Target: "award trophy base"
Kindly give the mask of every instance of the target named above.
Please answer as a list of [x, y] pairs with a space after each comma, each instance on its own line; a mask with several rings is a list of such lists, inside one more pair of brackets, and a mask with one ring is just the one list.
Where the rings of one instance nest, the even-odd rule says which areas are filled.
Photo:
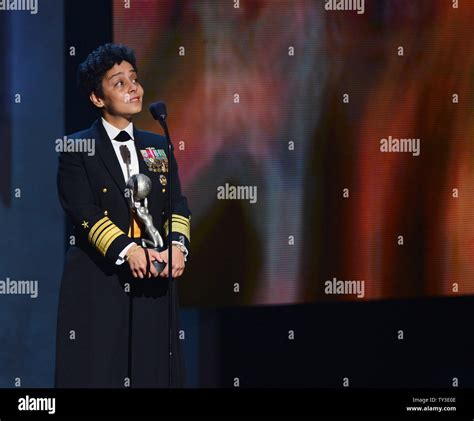
[[[166, 263], [164, 262], [160, 262], [156, 260], [155, 259], [152, 263], [155, 268], [159, 274], [163, 271], [166, 265]], [[161, 252], [164, 251], [157, 248], [153, 248], [151, 249], [160, 252]]]

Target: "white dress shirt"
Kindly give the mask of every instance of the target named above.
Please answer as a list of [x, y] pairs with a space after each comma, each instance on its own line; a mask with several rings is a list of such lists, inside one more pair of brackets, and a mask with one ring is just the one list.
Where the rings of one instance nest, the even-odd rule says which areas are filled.
[[[103, 125], [110, 139], [121, 167], [125, 182], [127, 182], [129, 177], [139, 173], [139, 163], [134, 142], [133, 124], [130, 122], [128, 126], [123, 130], [129, 134], [131, 138], [130, 140], [122, 142], [120, 141], [114, 140], [117, 136], [122, 130], [118, 129], [109, 123], [103, 118], [102, 119]], [[130, 168], [130, 174], [128, 174], [127, 167], [126, 163], [123, 160], [120, 150], [120, 146], [127, 146], [130, 152], [131, 161]]]
[[[119, 129], [109, 123], [102, 116], [102, 123], [110, 139], [123, 173], [125, 183], [127, 183], [129, 177], [139, 173], [139, 164], [138, 157], [134, 142], [133, 124], [130, 121], [129, 125], [122, 131], [125, 131], [130, 135], [131, 139], [127, 141], [120, 141], [114, 140], [122, 130]], [[127, 252], [136, 242], [132, 242], [124, 248], [119, 255], [119, 258], [114, 262], [118, 265], [124, 264], [124, 259]], [[119, 148], [124, 145], [127, 146], [130, 152], [130, 165], [127, 165], [124, 161]], [[185, 262], [188, 254], [187, 248], [185, 250]], [[177, 241], [173, 241], [174, 244]]]

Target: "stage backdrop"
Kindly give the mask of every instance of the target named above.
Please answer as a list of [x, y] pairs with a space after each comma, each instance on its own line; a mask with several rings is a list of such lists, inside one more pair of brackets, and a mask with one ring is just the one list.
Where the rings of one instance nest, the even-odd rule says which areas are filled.
[[0, 98], [0, 154], [0, 222], [0, 387], [43, 387], [53, 384], [58, 291], [64, 259], [64, 215], [57, 198], [56, 179], [58, 154], [55, 150], [55, 140], [64, 136], [64, 47], [63, 2], [59, 0], [39, 1], [37, 13], [26, 11], [0, 11]]
[[[183, 303], [190, 305], [263, 304], [297, 303], [327, 300], [402, 298], [472, 294], [474, 290], [474, 231], [473, 216], [474, 192], [473, 107], [474, 3], [443, 0], [368, 0], [360, 2], [335, 2], [320, 0], [143, 0], [139, 2], [114, 0], [114, 40], [135, 48], [146, 101], [164, 100], [168, 103], [169, 123], [184, 189], [192, 210], [192, 241], [194, 260], [181, 284]], [[155, 131], [158, 127], [145, 110], [136, 121], [140, 127]], [[337, 4], [355, 9], [337, 11]]]

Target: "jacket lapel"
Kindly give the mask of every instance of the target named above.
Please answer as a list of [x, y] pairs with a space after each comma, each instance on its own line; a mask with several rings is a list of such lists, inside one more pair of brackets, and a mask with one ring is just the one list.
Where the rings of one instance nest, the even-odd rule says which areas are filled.
[[145, 145], [143, 140], [143, 136], [141, 135], [140, 130], [137, 130], [134, 125], [133, 131], [134, 129], [134, 136], [135, 142], [134, 142], [136, 150], [138, 160], [139, 164], [139, 172], [141, 173], [149, 176], [149, 173], [148, 168], [144, 160], [140, 150], [143, 149], [151, 145]]
[[119, 188], [123, 193], [126, 187], [121, 167], [111, 142], [99, 118], [93, 126], [97, 141], [97, 150], [100, 157], [108, 171]]

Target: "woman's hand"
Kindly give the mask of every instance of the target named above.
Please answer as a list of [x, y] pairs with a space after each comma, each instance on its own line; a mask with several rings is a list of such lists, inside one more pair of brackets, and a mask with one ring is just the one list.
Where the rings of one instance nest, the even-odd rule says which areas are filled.
[[[145, 250], [141, 247], [137, 245], [136, 247], [132, 247], [127, 253], [127, 261], [130, 267], [132, 273], [135, 278], [156, 277], [159, 275], [152, 263], [155, 259], [156, 260], [163, 263], [163, 259], [160, 255], [160, 253], [152, 249], [148, 249], [150, 260], [150, 273], [146, 277], [147, 261], [145, 254]], [[174, 259], [174, 253], [173, 256]]]
[[[172, 248], [172, 278], [178, 278], [183, 274], [185, 267], [184, 253], [177, 247], [173, 245]], [[166, 264], [165, 268], [163, 270], [160, 274], [161, 277], [168, 277], [168, 249], [167, 249], [160, 253], [159, 253], [162, 259]]]

